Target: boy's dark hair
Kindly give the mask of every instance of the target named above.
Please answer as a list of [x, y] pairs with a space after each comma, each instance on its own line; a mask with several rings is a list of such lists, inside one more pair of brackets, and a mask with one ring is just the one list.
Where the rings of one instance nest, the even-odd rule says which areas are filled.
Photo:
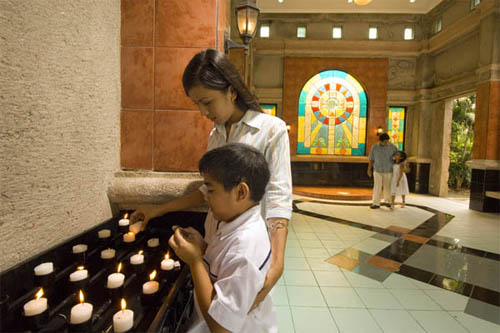
[[182, 79], [183, 86], [186, 94], [187, 95], [192, 87], [199, 84], [206, 88], [214, 90], [225, 91], [231, 87], [237, 92], [236, 102], [243, 111], [250, 109], [263, 112], [254, 94], [253, 95], [244, 82], [239, 72], [226, 55], [214, 49], [208, 49], [195, 55], [188, 64], [184, 71]]
[[400, 159], [399, 163], [400, 163], [404, 162], [407, 158], [407, 154], [403, 151], [399, 151], [400, 157]]
[[254, 202], [258, 202], [263, 198], [268, 181], [269, 183], [270, 175], [268, 165], [262, 153], [256, 149], [248, 145], [240, 143], [232, 143], [209, 151], [205, 153], [199, 162], [199, 169], [200, 173], [209, 175], [224, 186], [225, 191], [229, 191], [242, 182], [246, 183], [250, 190], [250, 197]]
[[384, 133], [379, 136], [379, 141], [382, 142], [382, 141], [389, 140], [390, 138], [388, 134], [386, 133]]

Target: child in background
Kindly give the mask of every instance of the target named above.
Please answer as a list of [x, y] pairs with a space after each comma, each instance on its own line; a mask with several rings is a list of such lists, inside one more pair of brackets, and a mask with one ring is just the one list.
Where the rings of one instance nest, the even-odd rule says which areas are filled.
[[249, 313], [257, 293], [261, 290], [268, 270], [270, 266], [271, 246], [266, 226], [261, 214], [260, 202], [264, 194], [270, 175], [267, 163], [263, 155], [253, 147], [239, 143], [225, 145], [207, 152], [199, 162], [199, 170], [204, 179], [204, 187], [205, 198], [210, 208], [209, 213], [218, 222], [206, 229], [205, 239], [193, 228], [175, 228], [175, 232], [169, 241], [169, 245], [181, 259], [189, 265], [193, 279], [195, 294], [195, 312], [188, 329], [188, 333], [209, 332], [239, 332], [252, 333], [277, 332], [276, 317], [272, 302], [271, 295], [267, 294], [259, 306]]
[[407, 156], [405, 152], [399, 150], [393, 157], [394, 162], [393, 169], [392, 183], [391, 190], [392, 198], [391, 209], [395, 208], [394, 207], [395, 199], [396, 195], [402, 195], [402, 202], [401, 207], [404, 208], [405, 206], [405, 197], [409, 192], [408, 183], [407, 178], [405, 174], [406, 168], [406, 160]]

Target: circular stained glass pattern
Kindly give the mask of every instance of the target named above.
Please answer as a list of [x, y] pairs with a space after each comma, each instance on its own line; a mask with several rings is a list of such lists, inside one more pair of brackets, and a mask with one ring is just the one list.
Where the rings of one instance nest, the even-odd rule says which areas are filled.
[[315, 75], [305, 84], [300, 94], [299, 107], [299, 119], [298, 154], [328, 154], [351, 155], [364, 155], [365, 151], [367, 101], [366, 94], [360, 83], [352, 76], [344, 71], [334, 70], [328, 70]]

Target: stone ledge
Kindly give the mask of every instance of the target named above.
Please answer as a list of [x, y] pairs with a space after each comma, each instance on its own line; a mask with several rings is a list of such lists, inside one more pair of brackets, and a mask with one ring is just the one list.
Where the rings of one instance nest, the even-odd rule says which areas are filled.
[[474, 159], [476, 160], [471, 160], [466, 162], [466, 165], [473, 169], [490, 170], [500, 170], [500, 161], [498, 160], [486, 160]]
[[[138, 204], [160, 204], [180, 197], [197, 189], [202, 183], [202, 179], [199, 173], [179, 172], [164, 172], [142, 171], [121, 171], [116, 173], [114, 178], [107, 191], [108, 197], [111, 203], [118, 206], [118, 208], [126, 210], [136, 208]], [[193, 211], [205, 211], [206, 207], [201, 207]]]

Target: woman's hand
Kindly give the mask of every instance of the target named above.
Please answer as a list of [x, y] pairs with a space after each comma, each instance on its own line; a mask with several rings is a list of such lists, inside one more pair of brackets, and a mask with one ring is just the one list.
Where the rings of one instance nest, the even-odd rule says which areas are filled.
[[206, 244], [201, 236], [197, 231], [192, 228], [188, 228], [174, 227], [175, 231], [169, 240], [169, 244], [179, 258], [191, 266], [193, 264], [202, 259], [204, 253], [206, 248]]
[[154, 218], [163, 214], [161, 214], [159, 205], [144, 204], [146, 205], [142, 205], [138, 206], [136, 210], [131, 214], [130, 219], [131, 224], [133, 224], [137, 222], [142, 220], [143, 221], [141, 230], [144, 231], [150, 219]]
[[266, 276], [263, 287], [259, 292], [256, 297], [253, 304], [248, 313], [252, 312], [256, 308], [258, 307], [272, 289], [277, 282], [281, 276], [283, 272], [283, 267], [275, 267], [271, 266]]

